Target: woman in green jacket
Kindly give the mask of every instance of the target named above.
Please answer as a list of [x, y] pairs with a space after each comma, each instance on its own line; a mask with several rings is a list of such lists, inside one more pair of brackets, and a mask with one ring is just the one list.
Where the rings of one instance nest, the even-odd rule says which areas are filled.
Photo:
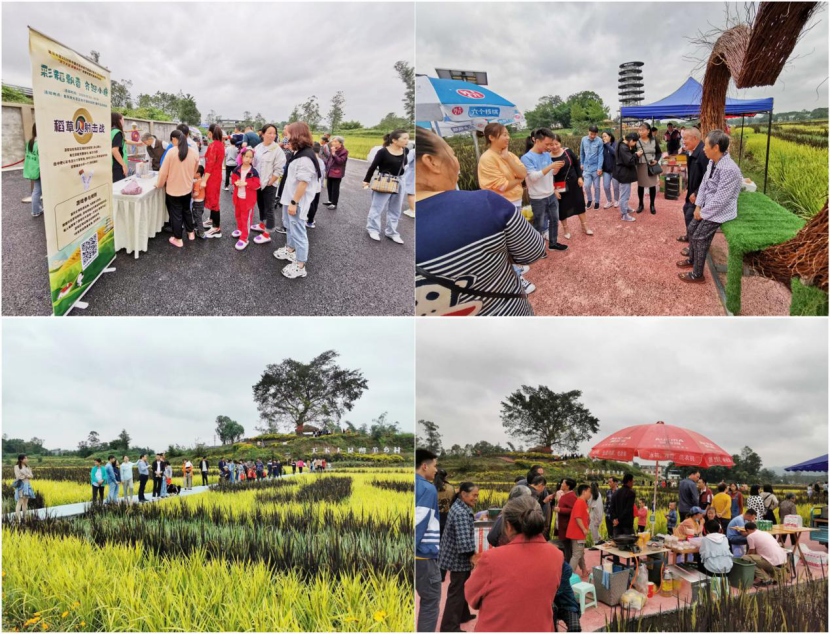
[[98, 501], [103, 505], [104, 495], [104, 489], [107, 482], [106, 472], [100, 459], [96, 458], [95, 463], [91, 470], [92, 500], [94, 505], [96, 502], [96, 497], [98, 497]]
[[26, 147], [26, 154], [24, 163], [23, 176], [32, 182], [32, 194], [31, 198], [32, 212], [32, 217], [37, 217], [43, 214], [42, 191], [41, 187], [38, 146], [36, 135], [36, 125], [33, 124], [32, 133], [32, 137]]

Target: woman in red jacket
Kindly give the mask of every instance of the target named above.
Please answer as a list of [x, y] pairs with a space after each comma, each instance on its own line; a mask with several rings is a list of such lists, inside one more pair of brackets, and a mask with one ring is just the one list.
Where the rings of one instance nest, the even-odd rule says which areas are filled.
[[502, 511], [504, 531], [509, 543], [498, 548], [484, 551], [465, 585], [465, 597], [471, 608], [478, 611], [475, 630], [494, 632], [530, 632], [555, 631], [552, 607], [560, 582], [563, 565], [563, 554], [559, 549], [546, 541], [543, 535], [545, 521], [539, 503], [531, 496], [521, 496], [507, 502]]
[[260, 181], [259, 174], [253, 166], [254, 148], [246, 147], [243, 152], [242, 164], [233, 171], [231, 181], [234, 188], [233, 199], [237, 228], [231, 235], [239, 238], [234, 248], [240, 251], [248, 246], [249, 229], [251, 224], [253, 209], [257, 202], [257, 192], [260, 187]]
[[[205, 234], [206, 238], [221, 238], [220, 217], [220, 191], [224, 166], [225, 149], [223, 139], [223, 132], [220, 126], [214, 125], [211, 136], [213, 140], [206, 151], [203, 182], [205, 186], [205, 208], [210, 211], [211, 227]], [[199, 217], [197, 226], [201, 228], [202, 219]]]
[[345, 168], [349, 152], [344, 146], [344, 138], [340, 136], [335, 136], [329, 142], [328, 146], [330, 153], [326, 161], [327, 192], [329, 200], [324, 205], [331, 210], [336, 209], [338, 204], [340, 185], [342, 180], [345, 175]]

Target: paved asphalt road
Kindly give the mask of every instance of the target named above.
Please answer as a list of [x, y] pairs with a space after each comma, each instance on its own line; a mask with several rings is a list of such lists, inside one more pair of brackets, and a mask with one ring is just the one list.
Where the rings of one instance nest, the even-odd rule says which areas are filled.
[[[279, 272], [285, 264], [273, 258], [273, 251], [285, 244], [285, 237], [275, 233], [271, 244], [258, 245], [251, 242], [244, 252], [236, 252], [231, 232], [235, 228], [231, 192], [222, 191], [223, 239], [188, 242], [179, 250], [168, 243], [169, 234], [163, 232], [150, 240], [147, 253], [141, 253], [138, 260], [120, 250], [113, 264], [117, 272], [104, 274], [84, 296], [90, 308], [72, 311], [71, 315], [157, 315], [161, 316], [196, 315], [413, 315], [414, 220], [402, 215], [399, 227], [404, 246], [382, 237], [381, 243], [372, 241], [364, 229], [371, 196], [361, 185], [367, 162], [352, 158], [348, 165], [337, 211], [319, 207], [315, 229], [309, 229], [310, 253], [307, 278], [289, 280]], [[31, 218], [30, 205], [19, 202], [31, 189], [19, 170], [3, 172], [2, 215], [2, 311], [5, 316], [51, 315], [43, 218]]]

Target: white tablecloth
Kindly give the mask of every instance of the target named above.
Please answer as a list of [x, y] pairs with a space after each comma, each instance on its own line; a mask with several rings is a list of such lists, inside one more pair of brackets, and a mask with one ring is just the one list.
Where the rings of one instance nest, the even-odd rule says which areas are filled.
[[[124, 179], [113, 184], [113, 212], [115, 251], [125, 249], [128, 254], [133, 253], [137, 260], [140, 251], [147, 252], [149, 238], [155, 237], [161, 230], [168, 217], [165, 201], [164, 190], [156, 188], [157, 177], [142, 179], [134, 177]], [[142, 189], [141, 195], [123, 195], [120, 190], [133, 181], [137, 181]]]

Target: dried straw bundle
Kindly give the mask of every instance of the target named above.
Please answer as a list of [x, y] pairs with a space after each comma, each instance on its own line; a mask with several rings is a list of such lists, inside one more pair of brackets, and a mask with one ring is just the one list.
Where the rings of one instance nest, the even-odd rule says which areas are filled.
[[727, 92], [731, 78], [739, 75], [745, 60], [745, 54], [751, 39], [751, 29], [746, 25], [739, 25], [724, 32], [715, 43], [707, 64], [702, 92], [701, 111], [701, 130], [704, 135], [714, 129], [725, 129], [724, 113]]
[[784, 67], [801, 35], [803, 29], [817, 8], [818, 2], [764, 2], [760, 6], [753, 24], [753, 35], [746, 50], [745, 57], [750, 62], [743, 65], [740, 73], [732, 73], [738, 88], [773, 85]]
[[731, 77], [738, 88], [769, 85], [774, 84], [791, 54], [805, 26], [817, 8], [817, 2], [763, 2], [757, 12], [752, 29], [743, 23], [724, 32], [715, 43], [708, 61], [704, 79], [701, 107], [701, 131], [705, 134], [714, 129], [725, 129], [724, 108]]
[[805, 225], [794, 238], [786, 242], [747, 256], [746, 263], [763, 276], [773, 279], [789, 287], [792, 278], [797, 277], [806, 285], [815, 286], [828, 293], [829, 287], [828, 265], [829, 261], [829, 216], [828, 201], [824, 208]]

